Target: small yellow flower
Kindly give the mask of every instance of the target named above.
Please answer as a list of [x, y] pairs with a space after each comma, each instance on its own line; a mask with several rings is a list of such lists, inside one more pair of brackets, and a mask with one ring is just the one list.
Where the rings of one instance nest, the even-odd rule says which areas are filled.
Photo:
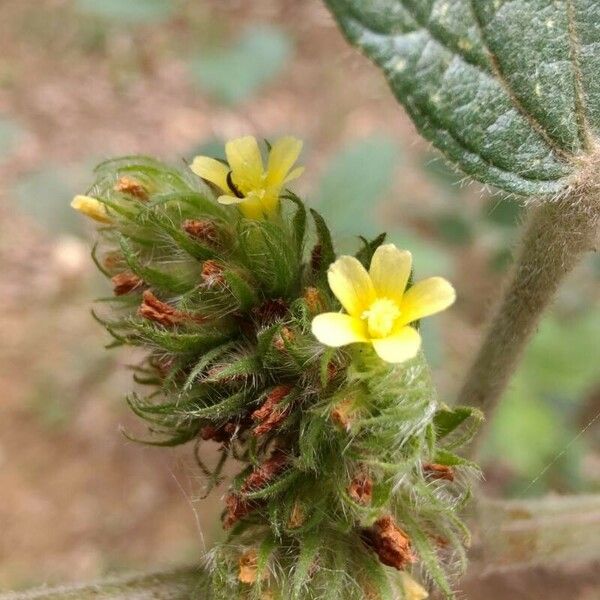
[[71, 202], [71, 207], [81, 213], [101, 223], [110, 223], [113, 221], [108, 214], [105, 205], [101, 202], [93, 197], [82, 195], [76, 195]]
[[426, 600], [429, 596], [429, 595], [425, 588], [414, 579], [406, 572], [401, 572], [401, 576], [405, 600]]
[[199, 156], [194, 159], [191, 168], [194, 173], [217, 186], [225, 193], [217, 199], [221, 204], [239, 204], [240, 209], [246, 217], [256, 219], [275, 214], [279, 206], [279, 196], [284, 185], [300, 176], [304, 170], [303, 166], [292, 169], [302, 151], [302, 141], [290, 136], [283, 137], [274, 142], [269, 153], [267, 167], [265, 171], [257, 140], [252, 135], [228, 141], [225, 148], [228, 165], [209, 157]]
[[326, 313], [316, 316], [312, 323], [312, 332], [320, 342], [329, 346], [338, 347], [354, 343], [371, 343], [379, 357], [390, 363], [400, 363], [412, 358], [417, 354], [421, 344], [421, 336], [410, 324], [426, 316], [442, 311], [455, 301], [455, 292], [451, 284], [441, 277], [433, 277], [421, 281], [406, 290], [412, 267], [412, 257], [409, 251], [400, 250], [393, 244], [379, 246], [375, 252], [368, 273], [356, 258], [344, 255], [329, 267], [328, 279], [331, 290], [338, 299], [347, 313]]

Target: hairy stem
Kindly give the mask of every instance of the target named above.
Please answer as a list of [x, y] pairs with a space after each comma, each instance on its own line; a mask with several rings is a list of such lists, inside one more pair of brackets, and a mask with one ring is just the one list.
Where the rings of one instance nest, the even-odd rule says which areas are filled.
[[459, 396], [461, 404], [481, 408], [489, 420], [522, 356], [524, 349], [560, 284], [587, 252], [593, 249], [597, 234], [600, 211], [600, 180], [597, 169], [599, 161], [589, 159], [582, 169], [579, 181], [565, 194], [531, 207], [513, 274], [479, 352], [469, 372]]
[[136, 575], [119, 578], [107, 579], [94, 584], [67, 586], [50, 589], [40, 589], [27, 592], [19, 592], [0, 594], [0, 600], [120, 600], [189, 600], [194, 597], [201, 600], [204, 595], [199, 588], [202, 573], [199, 567], [186, 567], [169, 571]]
[[[600, 548], [597, 542], [600, 532], [600, 495], [580, 495], [527, 500], [496, 500], [483, 498], [479, 501], [476, 516], [476, 544], [472, 551], [471, 575], [478, 579], [485, 574], [540, 565], [554, 568], [558, 565], [573, 564], [575, 556], [580, 563], [594, 562], [600, 558]], [[185, 567], [171, 571], [108, 579], [92, 584], [0, 594], [0, 600], [202, 600], [209, 595], [203, 592], [203, 572], [201, 567]]]

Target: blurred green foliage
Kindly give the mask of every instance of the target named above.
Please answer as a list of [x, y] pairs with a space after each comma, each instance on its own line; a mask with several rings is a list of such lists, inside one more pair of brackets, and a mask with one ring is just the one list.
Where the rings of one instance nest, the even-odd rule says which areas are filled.
[[70, 206], [70, 200], [75, 194], [79, 193], [87, 187], [91, 170], [90, 162], [69, 167], [49, 167], [30, 173], [19, 181], [12, 190], [17, 209], [21, 212], [30, 216], [51, 234], [56, 235], [65, 233], [83, 235], [85, 230], [80, 219]]
[[206, 51], [190, 59], [189, 68], [193, 80], [202, 91], [207, 92], [217, 99], [227, 104], [236, 104], [249, 98], [279, 75], [288, 63], [293, 53], [293, 45], [288, 35], [278, 28], [263, 25], [248, 27], [230, 48], [218, 50]]
[[530, 494], [544, 492], [551, 488], [563, 491], [578, 491], [583, 486], [580, 459], [586, 437], [577, 438], [582, 426], [578, 418], [583, 409], [584, 402], [598, 382], [598, 341], [600, 337], [600, 311], [596, 310], [569, 318], [552, 315], [546, 318], [528, 349], [523, 362], [492, 422], [492, 431], [483, 455], [493, 464], [508, 466], [518, 477], [509, 487], [516, 495], [523, 495], [524, 490]]
[[160, 22], [169, 18], [174, 14], [177, 7], [173, 0], [76, 0], [76, 6], [81, 12], [103, 18], [126, 24], [144, 24]]
[[0, 161], [15, 148], [20, 139], [23, 134], [23, 130], [17, 122], [11, 119], [0, 116]]

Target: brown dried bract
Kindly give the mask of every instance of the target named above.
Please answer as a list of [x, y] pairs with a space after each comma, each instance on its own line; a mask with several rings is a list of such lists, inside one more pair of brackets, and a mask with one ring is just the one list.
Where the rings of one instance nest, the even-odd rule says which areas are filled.
[[288, 326], [283, 326], [280, 331], [278, 335], [274, 339], [273, 344], [276, 349], [280, 351], [284, 351], [286, 346], [286, 342], [292, 341], [295, 337], [293, 332]]
[[402, 570], [408, 565], [416, 562], [416, 558], [412, 551], [410, 540], [408, 536], [395, 522], [391, 516], [385, 516], [376, 521], [372, 527], [363, 531], [363, 538], [366, 544], [374, 550], [383, 564], [397, 569]]
[[293, 506], [287, 524], [290, 529], [295, 529], [300, 527], [304, 524], [305, 520], [305, 516], [303, 507], [300, 503], [296, 501]]
[[239, 561], [239, 571], [238, 578], [240, 582], [247, 584], [252, 584], [256, 582], [258, 569], [258, 555], [256, 549], [251, 549], [240, 556]]
[[269, 299], [252, 311], [255, 318], [263, 325], [267, 325], [286, 316], [288, 311], [288, 304], [282, 299]]
[[211, 287], [222, 286], [225, 282], [222, 265], [214, 260], [210, 259], [203, 262], [201, 277], [203, 282], [206, 287]]
[[317, 288], [313, 287], [307, 287], [304, 292], [304, 299], [306, 302], [309, 309], [312, 313], [316, 313], [322, 311], [323, 307], [323, 303], [322, 299], [321, 294]]
[[423, 464], [423, 471], [426, 477], [430, 479], [439, 480], [445, 480], [453, 482], [455, 478], [455, 474], [454, 469], [450, 466], [433, 463]]
[[104, 267], [109, 271], [111, 271], [125, 267], [125, 261], [123, 256], [121, 252], [116, 251], [112, 251], [106, 253], [103, 258], [102, 262]]
[[201, 323], [205, 321], [203, 317], [192, 315], [177, 309], [166, 303], [158, 299], [149, 289], [143, 292], [143, 301], [138, 310], [140, 316], [158, 323], [166, 327], [177, 325], [192, 321], [197, 323]]
[[231, 528], [236, 522], [245, 517], [256, 507], [256, 504], [248, 501], [243, 498], [238, 494], [234, 493], [229, 493], [225, 499], [226, 509], [225, 515], [223, 521], [223, 527], [227, 529]]
[[275, 429], [286, 417], [289, 413], [290, 409], [289, 405], [283, 408], [279, 406], [282, 401], [291, 391], [292, 387], [288, 385], [279, 385], [270, 392], [262, 406], [253, 412], [251, 416], [254, 421], [258, 423], [254, 429], [253, 434], [258, 437], [263, 435]]
[[347, 430], [351, 429], [352, 421], [352, 414], [354, 411], [354, 404], [351, 399], [346, 399], [337, 404], [333, 409], [331, 413], [331, 417], [334, 422]]
[[144, 201], [148, 200], [149, 196], [148, 190], [146, 188], [143, 184], [136, 180], [128, 177], [122, 176], [117, 182], [114, 187], [115, 191], [117, 191], [134, 197], [140, 200]]
[[218, 231], [214, 223], [209, 220], [186, 219], [182, 224], [182, 229], [192, 237], [211, 245], [213, 245], [217, 243], [219, 239]]
[[114, 294], [118, 296], [124, 295], [135, 291], [143, 285], [144, 281], [132, 272], [123, 272], [116, 275], [111, 278]]
[[373, 484], [372, 479], [365, 474], [361, 474], [353, 479], [348, 488], [348, 493], [353, 500], [357, 503], [365, 506], [371, 503], [372, 499]]
[[241, 493], [248, 493], [262, 489], [286, 468], [288, 461], [287, 455], [282, 450], [275, 450], [272, 456], [250, 474], [242, 486]]
[[226, 425], [220, 427], [216, 427], [212, 425], [206, 425], [200, 429], [200, 436], [203, 441], [214, 441], [220, 443], [226, 443], [230, 441], [232, 436], [235, 431], [235, 424], [231, 423], [227, 423]]

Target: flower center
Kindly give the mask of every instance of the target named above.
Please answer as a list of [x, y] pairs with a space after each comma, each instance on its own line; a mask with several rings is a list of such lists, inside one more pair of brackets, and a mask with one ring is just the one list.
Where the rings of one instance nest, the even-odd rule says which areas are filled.
[[391, 334], [395, 323], [401, 312], [397, 304], [393, 300], [386, 298], [379, 298], [372, 303], [368, 309], [362, 315], [362, 319], [366, 320], [368, 328], [369, 334], [372, 338], [385, 338]]

